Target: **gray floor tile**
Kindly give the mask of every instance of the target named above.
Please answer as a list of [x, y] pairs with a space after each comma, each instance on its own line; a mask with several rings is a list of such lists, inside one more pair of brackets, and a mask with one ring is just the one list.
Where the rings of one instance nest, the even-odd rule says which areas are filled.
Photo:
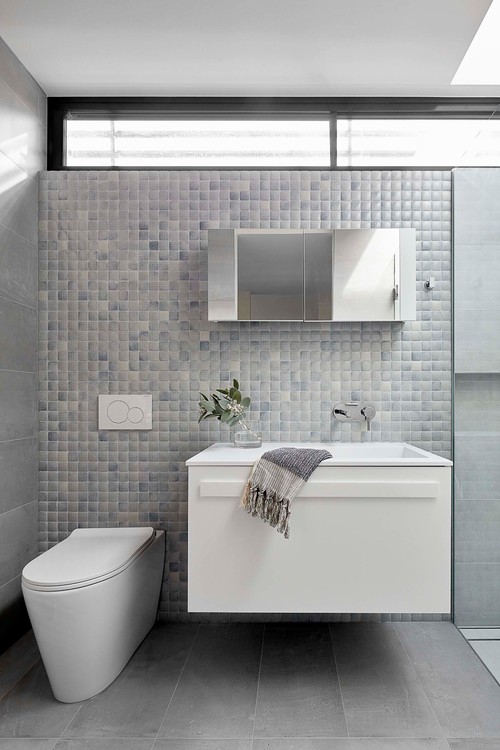
[[351, 739], [348, 750], [449, 750], [448, 742], [444, 739], [440, 739], [420, 738], [416, 739], [408, 738], [369, 738], [365, 739]]
[[0, 739], [0, 750], [54, 750], [54, 746], [57, 741], [56, 739], [30, 739], [26, 738], [8, 739]]
[[440, 722], [448, 737], [464, 738], [481, 737], [500, 737], [500, 688], [457, 629], [450, 623], [403, 623], [394, 625], [410, 658], [422, 685]]
[[331, 626], [331, 631], [349, 734], [353, 737], [408, 737], [417, 738], [442, 737], [443, 733], [411, 665], [406, 656], [392, 624], [340, 624]]
[[449, 739], [448, 741], [450, 750], [498, 750], [500, 746], [498, 739], [491, 739], [484, 738], [480, 739]]
[[59, 740], [53, 750], [152, 750], [155, 741], [151, 739], [127, 738], [95, 738], [91, 739]]
[[0, 703], [0, 737], [4, 738], [15, 737], [25, 737], [42, 738], [59, 737], [79, 709], [79, 704], [66, 704], [55, 701], [44, 669], [41, 663], [32, 668], [28, 673], [4, 698]]
[[423, 738], [419, 739], [399, 738], [369, 738], [347, 739], [338, 738], [334, 739], [316, 739], [295, 738], [291, 739], [270, 739], [254, 741], [253, 750], [449, 750], [448, 742], [444, 739], [433, 739]]
[[158, 740], [154, 746], [154, 750], [252, 750], [252, 740], [232, 739], [194, 739], [171, 739], [170, 740], [162, 739]]
[[339, 739], [341, 740], [313, 738], [296, 737], [286, 739], [282, 738], [278, 739], [271, 738], [254, 740], [254, 742], [252, 750], [352, 750], [348, 739]]
[[40, 659], [40, 656], [33, 632], [30, 630], [7, 650], [0, 657], [0, 699], [15, 686]]
[[146, 639], [118, 678], [102, 693], [83, 703], [80, 710], [64, 734], [64, 738], [132, 737], [155, 738], [165, 712], [197, 632], [198, 626], [189, 624], [170, 624], [156, 627]]
[[449, 739], [448, 741], [450, 750], [498, 750], [500, 746], [498, 739], [488, 739], [485, 738], [481, 739]]
[[294, 625], [266, 625], [265, 630], [255, 726], [255, 737], [337, 737], [348, 736], [328, 625], [298, 624]]
[[163, 738], [248, 738], [252, 736], [259, 669], [262, 645], [263, 625], [234, 624], [226, 626], [202, 626], [162, 725], [159, 736]]

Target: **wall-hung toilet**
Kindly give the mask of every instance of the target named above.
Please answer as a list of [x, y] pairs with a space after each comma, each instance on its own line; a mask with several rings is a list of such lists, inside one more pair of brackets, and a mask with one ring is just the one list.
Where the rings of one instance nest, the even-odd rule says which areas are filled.
[[165, 549], [164, 532], [143, 527], [137, 528], [81, 529], [74, 530], [69, 537], [26, 565], [22, 575], [22, 589], [34, 632], [53, 692], [58, 700], [69, 703], [86, 699], [105, 689], [119, 674], [155, 622], [162, 580]]

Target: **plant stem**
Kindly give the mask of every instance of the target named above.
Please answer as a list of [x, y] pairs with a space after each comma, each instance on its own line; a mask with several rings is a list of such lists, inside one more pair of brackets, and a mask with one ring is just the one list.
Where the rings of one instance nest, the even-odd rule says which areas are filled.
[[239, 419], [239, 424], [245, 429], [257, 440], [261, 440], [261, 435], [256, 434], [246, 423], [243, 419]]

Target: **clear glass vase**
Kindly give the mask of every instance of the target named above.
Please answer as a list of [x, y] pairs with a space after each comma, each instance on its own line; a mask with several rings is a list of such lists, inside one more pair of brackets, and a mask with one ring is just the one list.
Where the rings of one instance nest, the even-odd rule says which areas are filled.
[[262, 446], [262, 433], [260, 420], [251, 418], [252, 419], [243, 419], [235, 425], [233, 435], [233, 443], [235, 447], [246, 448], [256, 448]]

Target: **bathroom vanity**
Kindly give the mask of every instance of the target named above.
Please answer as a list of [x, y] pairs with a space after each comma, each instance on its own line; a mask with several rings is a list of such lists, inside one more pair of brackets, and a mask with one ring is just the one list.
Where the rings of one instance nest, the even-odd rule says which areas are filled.
[[[256, 449], [244, 449], [217, 443], [189, 459], [189, 517], [188, 610], [192, 612], [397, 613], [446, 613], [450, 612], [451, 562], [451, 461], [404, 443], [327, 444], [267, 443]], [[289, 541], [261, 520], [248, 515], [238, 505], [253, 463], [267, 450], [285, 446], [327, 448], [334, 457], [320, 464], [293, 502]]]

